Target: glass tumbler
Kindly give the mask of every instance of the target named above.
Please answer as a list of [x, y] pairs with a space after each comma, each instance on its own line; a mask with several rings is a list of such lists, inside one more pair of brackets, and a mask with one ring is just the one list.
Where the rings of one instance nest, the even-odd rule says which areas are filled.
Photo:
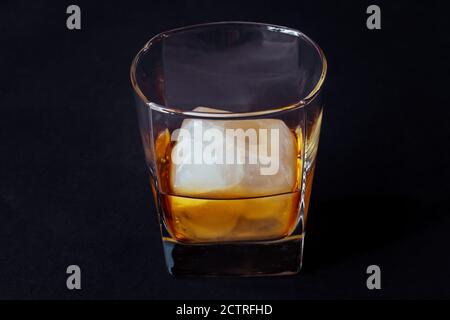
[[165, 259], [169, 273], [175, 275], [234, 276], [285, 275], [298, 273], [301, 267], [304, 237], [322, 117], [320, 93], [326, 75], [327, 65], [323, 52], [309, 37], [294, 29], [266, 24], [238, 22], [223, 22], [191, 26], [164, 32], [152, 38], [136, 56], [131, 65], [131, 79], [136, 101], [140, 132], [161, 230]]

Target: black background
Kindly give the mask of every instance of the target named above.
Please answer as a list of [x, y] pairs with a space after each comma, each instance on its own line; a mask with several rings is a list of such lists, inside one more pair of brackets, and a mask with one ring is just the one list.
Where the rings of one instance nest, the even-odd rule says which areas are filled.
[[[3, 1], [0, 8], [0, 299], [144, 299], [337, 298], [450, 298], [449, 212], [448, 57], [444, 49], [448, 44], [448, 24], [443, 2], [365, 1], [149, 1], [139, 1], [76, 1], [82, 11], [82, 30], [69, 31], [66, 27], [68, 1]], [[238, 20], [264, 22], [297, 28], [317, 41], [328, 57], [329, 71], [325, 91], [326, 104], [306, 242], [303, 271], [299, 276], [289, 277], [230, 279], [173, 279], [165, 271], [159, 232], [141, 147], [128, 72], [132, 58], [150, 37], [164, 30], [191, 24], [225, 20]], [[66, 287], [66, 267], [73, 263], [82, 268], [82, 291], [69, 291]], [[382, 31], [366, 29], [366, 7], [374, 3], [380, 5], [382, 13]], [[366, 267], [372, 264], [380, 265], [382, 273], [382, 290], [369, 291], [366, 287]]]

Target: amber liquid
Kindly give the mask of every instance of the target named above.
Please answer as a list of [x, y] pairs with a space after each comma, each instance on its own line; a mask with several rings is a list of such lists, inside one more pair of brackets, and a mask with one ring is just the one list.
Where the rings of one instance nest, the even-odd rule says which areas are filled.
[[264, 240], [281, 238], [291, 233], [296, 224], [299, 207], [299, 192], [255, 198], [239, 199], [203, 199], [166, 195], [162, 195], [166, 215], [165, 220], [170, 231], [177, 240], [184, 242], [215, 242]]
[[[175, 240], [187, 243], [209, 243], [220, 242], [272, 240], [284, 238], [292, 233], [298, 224], [300, 208], [302, 165], [302, 141], [300, 132], [292, 132], [297, 142], [298, 153], [297, 166], [298, 178], [293, 192], [249, 198], [244, 197], [236, 198], [221, 198], [207, 199], [173, 195], [170, 188], [170, 157], [174, 144], [170, 139], [170, 135], [167, 130], [160, 133], [155, 142], [156, 159], [158, 173], [159, 191], [154, 190], [154, 196], [159, 198], [164, 223], [168, 231]], [[306, 188], [308, 192], [304, 195], [306, 208], [309, 201], [310, 188]], [[312, 179], [312, 170], [306, 178], [306, 185], [310, 186]]]

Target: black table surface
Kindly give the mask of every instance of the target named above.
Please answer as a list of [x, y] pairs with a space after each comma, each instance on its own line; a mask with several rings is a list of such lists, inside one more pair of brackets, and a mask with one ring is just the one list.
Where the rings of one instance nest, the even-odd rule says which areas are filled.
[[[5, 1], [0, 5], [0, 298], [7, 299], [299, 299], [334, 298], [450, 298], [449, 211], [448, 56], [444, 49], [448, 44], [448, 24], [443, 2], [378, 1], [382, 14], [382, 30], [367, 30], [366, 25], [368, 1], [261, 1], [77, 1], [82, 13], [82, 30], [69, 31], [66, 27], [68, 1]], [[328, 58], [329, 72], [324, 92], [326, 103], [305, 247], [304, 270], [297, 276], [261, 278], [175, 279], [168, 275], [164, 265], [159, 231], [139, 137], [129, 75], [131, 59], [150, 37], [164, 30], [191, 24], [226, 20], [266, 22], [300, 29], [320, 44]], [[82, 291], [66, 289], [66, 267], [74, 263], [82, 268]], [[381, 267], [381, 290], [368, 290], [366, 268], [373, 263]]]

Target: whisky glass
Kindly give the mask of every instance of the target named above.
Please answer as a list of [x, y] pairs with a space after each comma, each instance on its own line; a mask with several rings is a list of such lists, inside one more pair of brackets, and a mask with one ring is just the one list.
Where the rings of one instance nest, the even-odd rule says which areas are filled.
[[166, 265], [170, 274], [178, 276], [255, 276], [296, 274], [301, 270], [304, 236], [322, 118], [322, 106], [320, 94], [325, 78], [327, 67], [325, 56], [319, 46], [301, 32], [290, 28], [268, 24], [241, 22], [221, 22], [184, 27], [159, 34], [148, 41], [133, 60], [130, 74], [136, 102], [140, 132], [147, 166], [160, 225]]

